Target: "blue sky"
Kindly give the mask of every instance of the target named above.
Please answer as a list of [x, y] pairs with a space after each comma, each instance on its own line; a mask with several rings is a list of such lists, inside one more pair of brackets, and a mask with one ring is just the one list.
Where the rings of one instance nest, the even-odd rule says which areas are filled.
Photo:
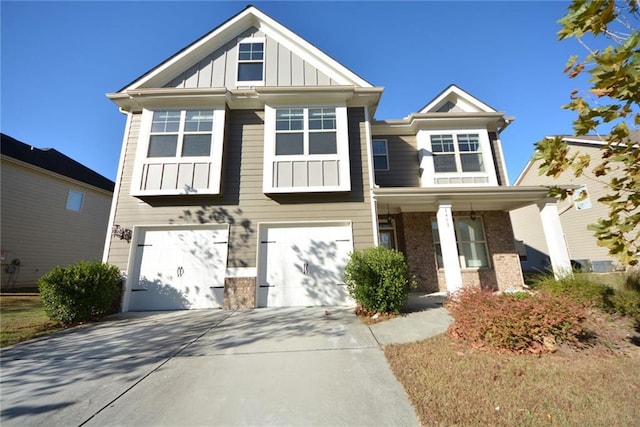
[[[534, 142], [547, 135], [572, 133], [574, 113], [562, 109], [573, 88], [585, 89], [588, 83], [569, 79], [562, 71], [571, 54], [585, 55], [584, 49], [575, 40], [557, 42], [558, 20], [563, 16], [569, 3], [562, 1], [424, 2], [252, 2], [255, 6], [371, 83], [385, 88], [376, 116], [379, 120], [400, 118], [418, 110], [450, 84], [455, 84], [496, 109], [517, 118], [501, 136], [510, 178], [512, 184], [531, 156]], [[104, 94], [118, 90], [244, 8], [248, 2], [17, 2], [1, 1], [1, 105], [0, 128], [2, 132], [34, 146], [55, 148], [109, 178], [115, 180], [125, 122], [125, 118]]]

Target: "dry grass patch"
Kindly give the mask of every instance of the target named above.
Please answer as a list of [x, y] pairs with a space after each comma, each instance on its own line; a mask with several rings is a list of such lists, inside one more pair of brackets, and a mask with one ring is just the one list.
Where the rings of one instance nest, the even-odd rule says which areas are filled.
[[39, 295], [4, 295], [0, 296], [0, 348], [40, 336], [49, 334], [64, 328], [50, 321], [45, 314]]
[[[626, 322], [615, 327], [619, 336], [607, 341], [608, 345], [596, 344], [586, 351], [563, 347], [557, 353], [537, 355], [531, 354], [513, 355], [477, 350], [455, 341], [445, 334], [420, 342], [386, 347], [385, 354], [396, 376], [404, 386], [415, 408], [422, 425], [444, 425], [475, 426], [479, 425], [508, 426], [566, 425], [571, 426], [596, 425], [618, 426], [636, 425], [640, 417], [640, 348], [630, 342], [628, 334], [638, 334]], [[620, 326], [629, 328], [626, 334], [618, 330]], [[624, 343], [614, 341], [624, 339]]]

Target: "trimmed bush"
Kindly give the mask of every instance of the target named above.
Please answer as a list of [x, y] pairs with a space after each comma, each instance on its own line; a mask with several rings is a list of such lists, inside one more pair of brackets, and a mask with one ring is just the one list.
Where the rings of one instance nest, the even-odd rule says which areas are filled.
[[448, 329], [449, 334], [456, 338], [465, 340], [475, 347], [514, 352], [534, 352], [553, 351], [557, 343], [576, 343], [585, 333], [582, 324], [586, 316], [585, 311], [581, 304], [562, 297], [545, 294], [536, 295], [518, 294], [507, 294], [497, 295], [487, 291], [476, 289], [462, 291], [446, 304], [455, 321]]
[[51, 320], [67, 325], [97, 319], [113, 311], [114, 303], [122, 293], [122, 281], [120, 273], [117, 267], [106, 263], [81, 261], [73, 265], [66, 267], [56, 267], [42, 277], [39, 281], [40, 293], [45, 312]]
[[416, 286], [415, 281], [410, 278], [407, 265], [403, 254], [398, 251], [379, 246], [374, 248], [368, 248], [361, 252], [354, 251], [345, 269], [345, 280], [349, 294], [362, 308], [371, 313], [390, 313], [399, 314], [407, 300], [410, 290]]

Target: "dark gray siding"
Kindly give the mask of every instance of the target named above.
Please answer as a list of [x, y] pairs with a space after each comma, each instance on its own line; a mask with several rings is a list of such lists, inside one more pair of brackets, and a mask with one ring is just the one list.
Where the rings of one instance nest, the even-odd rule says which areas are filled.
[[396, 136], [374, 135], [372, 139], [386, 139], [388, 148], [389, 158], [389, 171], [375, 171], [375, 176], [376, 184], [382, 187], [420, 187], [420, 173], [416, 139], [415, 135], [401, 136]]

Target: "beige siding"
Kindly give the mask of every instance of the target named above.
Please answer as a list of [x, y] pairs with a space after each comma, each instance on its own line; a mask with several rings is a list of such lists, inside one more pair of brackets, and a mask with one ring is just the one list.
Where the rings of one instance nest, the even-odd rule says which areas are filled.
[[375, 171], [376, 184], [382, 187], [420, 187], [420, 176], [419, 163], [416, 138], [415, 135], [405, 136], [393, 136], [375, 135], [372, 139], [386, 139], [388, 148], [389, 158], [389, 171]]
[[[226, 87], [230, 89], [236, 88], [237, 68], [237, 39], [248, 37], [265, 37], [264, 33], [253, 27], [230, 39], [225, 45], [203, 58], [197, 63], [168, 82], [164, 87], [188, 88]], [[265, 44], [264, 80], [266, 86], [304, 86], [335, 85], [336, 83], [325, 74], [306, 61], [293, 53], [286, 47], [270, 37], [266, 37]]]
[[[372, 226], [367, 174], [364, 113], [362, 108], [348, 109], [352, 183], [352, 191], [348, 193], [322, 194], [289, 194], [268, 196], [263, 193], [263, 168], [264, 112], [249, 110], [228, 110], [223, 163], [223, 195], [214, 197], [194, 196], [151, 197], [143, 200], [128, 196], [139, 127], [139, 116], [134, 117], [128, 139], [123, 173], [122, 188], [116, 212], [115, 223], [128, 227], [139, 225], [229, 223], [230, 227], [228, 267], [255, 267], [258, 224], [262, 222], [314, 221], [349, 220], [353, 222], [354, 243], [358, 249], [373, 245]], [[108, 260], [125, 270], [130, 247], [128, 243], [113, 239]]]
[[[596, 222], [598, 218], [608, 217], [608, 211], [606, 206], [597, 202], [597, 199], [603, 196], [607, 193], [603, 180], [590, 173], [580, 178], [575, 178], [570, 171], [564, 173], [556, 180], [538, 174], [538, 162], [535, 162], [528, 170], [518, 185], [524, 186], [539, 185], [561, 185], [572, 184], [579, 185], [586, 184], [588, 189], [592, 207], [588, 209], [578, 210], [570, 199], [559, 203], [559, 211], [562, 224], [571, 259], [576, 260], [588, 259], [593, 261], [606, 260], [614, 260], [608, 254], [608, 250], [597, 245], [593, 232], [587, 229], [588, 225]], [[542, 231], [542, 227], [537, 207], [532, 206], [516, 210], [511, 213], [516, 239], [523, 240], [529, 246], [528, 250], [532, 255], [532, 259], [548, 254], [546, 243]], [[588, 154], [597, 161], [600, 155], [599, 148], [583, 145], [579, 146], [571, 145], [572, 153], [576, 150]], [[531, 265], [535, 261], [528, 261]], [[522, 265], [527, 268], [527, 264]]]
[[[81, 260], [101, 260], [112, 197], [110, 193], [90, 187], [78, 182], [3, 157], [1, 168], [1, 248], [5, 258], [2, 262], [2, 286], [10, 279], [5, 270], [7, 263], [16, 258], [22, 262], [15, 283], [32, 283], [55, 266], [66, 266]], [[67, 196], [70, 189], [85, 194], [81, 212], [66, 210]]]

